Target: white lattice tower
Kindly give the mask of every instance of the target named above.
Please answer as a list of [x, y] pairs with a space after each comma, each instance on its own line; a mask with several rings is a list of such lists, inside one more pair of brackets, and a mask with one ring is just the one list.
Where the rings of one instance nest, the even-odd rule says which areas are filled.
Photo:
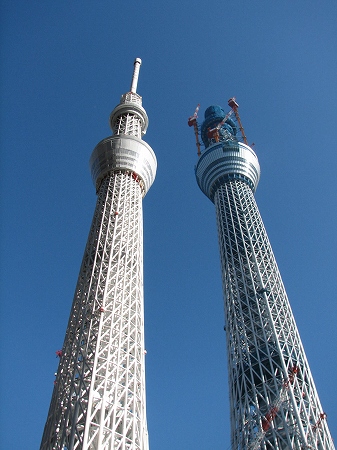
[[[285, 290], [254, 196], [260, 175], [260, 169], [256, 154], [251, 148], [237, 139], [235, 124], [229, 120], [219, 134], [220, 142], [209, 141], [206, 130], [212, 128], [224, 118], [225, 114], [221, 107], [209, 107], [205, 113], [205, 120], [201, 127], [201, 135], [206, 147], [199, 158], [196, 168], [196, 176], [199, 187], [215, 205], [217, 222], [224, 296], [230, 396], [231, 438], [231, 448], [237, 450], [259, 449], [294, 450], [308, 449], [331, 450], [335, 448], [325, 420], [315, 427], [323, 411], [318, 396]], [[299, 368], [291, 384], [286, 381], [293, 367]], [[274, 404], [276, 409], [267, 417]]]
[[110, 122], [114, 135], [100, 142], [94, 150], [90, 160], [92, 176], [97, 190], [98, 199], [80, 271], [48, 416], [41, 445], [42, 450], [71, 450], [75, 449], [112, 450], [148, 450], [148, 441], [145, 398], [144, 337], [142, 199], [154, 181], [156, 170], [156, 159], [153, 151], [141, 138], [147, 129], [148, 119], [136, 90], [140, 60], [136, 59], [131, 91], [122, 96], [120, 104], [111, 113]]

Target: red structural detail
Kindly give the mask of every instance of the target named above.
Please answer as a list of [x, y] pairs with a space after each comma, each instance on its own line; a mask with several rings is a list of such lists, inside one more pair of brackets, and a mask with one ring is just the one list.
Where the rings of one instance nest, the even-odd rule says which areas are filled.
[[321, 425], [322, 421], [326, 419], [327, 418], [327, 414], [324, 412], [323, 411], [320, 415], [318, 420], [312, 428], [313, 431], [316, 432], [317, 428]]
[[299, 368], [295, 365], [290, 369], [288, 378], [283, 384], [279, 395], [277, 400], [275, 402], [271, 407], [265, 416], [262, 420], [262, 428], [264, 432], [267, 432], [270, 426], [273, 419], [274, 419], [278, 412], [280, 407], [284, 400], [283, 396], [286, 390], [288, 390], [291, 384], [293, 384], [295, 377], [299, 370]]
[[239, 105], [236, 101], [235, 97], [231, 98], [228, 101], [228, 105], [234, 110], [238, 108], [239, 106]]
[[236, 101], [235, 97], [228, 99], [228, 104], [232, 109], [234, 112], [236, 118], [239, 125], [240, 130], [245, 144], [248, 145], [247, 139], [245, 135], [245, 134], [241, 121], [238, 111], [239, 104]]
[[284, 385], [287, 389], [289, 386], [289, 384], [293, 384], [295, 376], [296, 376], [299, 370], [299, 369], [296, 365], [292, 367], [289, 373], [289, 375], [288, 379], [284, 384]]
[[214, 138], [216, 142], [219, 142], [219, 137], [220, 139], [219, 132], [219, 131], [222, 125], [223, 125], [233, 112], [233, 110], [231, 110], [217, 126], [212, 129], [208, 129], [207, 135], [209, 139], [210, 139]]
[[201, 156], [200, 144], [199, 137], [198, 129], [197, 116], [198, 118], [197, 114], [200, 107], [200, 104], [198, 104], [195, 111], [193, 115], [188, 118], [188, 126], [193, 126], [196, 139], [197, 152], [198, 156]]
[[269, 428], [273, 419], [274, 419], [278, 412], [279, 409], [276, 405], [274, 408], [273, 406], [262, 421], [262, 430], [266, 432]]
[[56, 353], [56, 357], [57, 357], [61, 358], [62, 354], [62, 350], [58, 350], [54, 353]]
[[200, 104], [198, 104], [195, 111], [193, 115], [188, 118], [188, 124], [190, 127], [195, 125], [193, 124], [195, 123], [198, 116], [197, 115], [198, 112], [200, 107]]

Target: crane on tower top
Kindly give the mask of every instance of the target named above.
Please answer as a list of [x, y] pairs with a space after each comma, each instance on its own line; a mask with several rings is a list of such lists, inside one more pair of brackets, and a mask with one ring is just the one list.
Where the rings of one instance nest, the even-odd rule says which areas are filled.
[[244, 143], [247, 145], [248, 145], [248, 143], [244, 130], [239, 114], [238, 109], [239, 105], [236, 101], [236, 99], [237, 98], [233, 97], [228, 100], [228, 104], [232, 109], [234, 113], [240, 129]]
[[198, 115], [197, 116], [200, 106], [200, 104], [198, 104], [193, 115], [189, 117], [188, 122], [188, 126], [192, 127], [193, 125], [196, 139], [197, 153], [200, 158], [201, 154], [199, 137], [198, 125], [197, 121]]
[[[219, 123], [214, 127], [208, 129], [207, 134], [208, 139], [212, 139], [216, 142], [220, 142], [220, 129], [233, 113], [234, 113], [237, 122], [242, 136], [242, 138], [245, 144], [248, 145], [247, 139], [245, 133], [238, 111], [239, 104], [236, 101], [235, 97], [233, 97], [228, 100], [228, 104], [231, 109]], [[194, 128], [195, 137], [196, 139], [197, 153], [200, 158], [201, 153], [199, 137], [199, 129], [197, 120], [198, 116], [198, 112], [201, 104], [198, 104], [193, 115], [188, 118], [188, 126]]]
[[207, 135], [209, 139], [213, 139], [212, 138], [217, 142], [219, 142], [220, 137], [219, 135], [219, 131], [222, 126], [231, 115], [233, 113], [233, 109], [232, 108], [229, 112], [219, 124], [215, 127], [211, 129], [208, 129]]

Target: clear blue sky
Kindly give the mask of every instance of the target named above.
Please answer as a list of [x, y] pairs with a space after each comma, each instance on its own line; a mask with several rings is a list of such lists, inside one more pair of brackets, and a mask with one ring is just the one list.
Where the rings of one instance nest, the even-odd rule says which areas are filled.
[[229, 97], [236, 95], [248, 141], [254, 142], [263, 172], [256, 196], [273, 246], [333, 437], [337, 439], [336, 357], [337, 281], [336, 139], [337, 7], [335, 0], [260, 1], [239, 0], [232, 2], [129, 0], [18, 1], [1, 3], [1, 195], [1, 429], [0, 448], [17, 450], [38, 448], [49, 405], [57, 363], [54, 352], [62, 346], [77, 277], [96, 200], [87, 160], [98, 141], [109, 135], [108, 115], [129, 88], [135, 56], [143, 58], [138, 89], [151, 122], [145, 139], [156, 152], [158, 163], [157, 179], [144, 201], [144, 237], [148, 423], [151, 450], [225, 450], [229, 448], [229, 412], [223, 308], [214, 206], [198, 189], [193, 173], [197, 157], [193, 132], [187, 125], [187, 118], [201, 102], [200, 116], [211, 103], [225, 106]]

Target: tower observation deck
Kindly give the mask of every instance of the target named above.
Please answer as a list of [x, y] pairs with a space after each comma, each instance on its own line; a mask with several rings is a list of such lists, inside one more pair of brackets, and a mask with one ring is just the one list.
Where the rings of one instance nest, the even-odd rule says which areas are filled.
[[[301, 450], [305, 449], [330, 450], [335, 449], [327, 424], [326, 415], [321, 406], [307, 360], [274, 255], [255, 200], [254, 195], [260, 176], [260, 166], [255, 152], [239, 139], [239, 131], [235, 121], [220, 106], [211, 106], [205, 110], [205, 117], [200, 130], [205, 149], [201, 152], [197, 133], [197, 142], [199, 157], [195, 170], [197, 182], [201, 190], [215, 205], [220, 253], [224, 301], [230, 397], [231, 450]], [[196, 114], [189, 119], [189, 125], [198, 130]], [[233, 98], [228, 104], [238, 106]], [[239, 122], [241, 132], [244, 130]]]
[[143, 231], [142, 200], [154, 181], [157, 164], [155, 154], [149, 145], [142, 140], [148, 125], [148, 117], [142, 105], [142, 99], [136, 92], [141, 59], [137, 58], [134, 64], [134, 70], [130, 91], [123, 95], [120, 102], [110, 114], [110, 124], [113, 134], [99, 143], [94, 150], [90, 159], [91, 172], [98, 198], [80, 271], [63, 347], [58, 353], [60, 360], [51, 402], [41, 444], [41, 450], [148, 450], [148, 440], [145, 397], [143, 273]]

